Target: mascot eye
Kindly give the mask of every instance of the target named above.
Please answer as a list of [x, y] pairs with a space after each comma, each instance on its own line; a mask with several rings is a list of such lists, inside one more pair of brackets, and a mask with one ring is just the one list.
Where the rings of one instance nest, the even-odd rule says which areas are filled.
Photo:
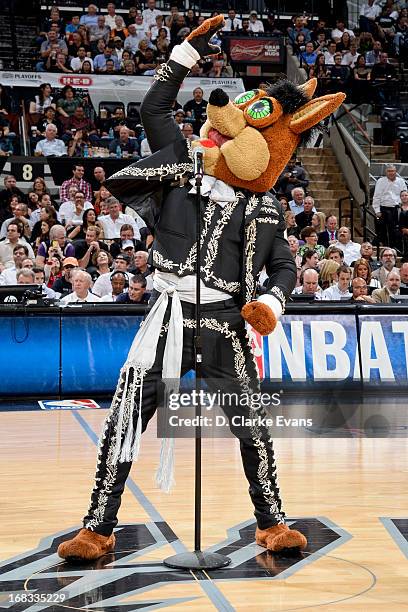
[[264, 119], [270, 115], [273, 111], [273, 107], [272, 102], [268, 99], [260, 99], [249, 106], [246, 111], [250, 118], [256, 120], [260, 119]]
[[249, 90], [251, 91], [244, 92], [244, 93], [237, 96], [234, 101], [234, 104], [239, 105], [247, 103], [258, 95], [258, 90]]

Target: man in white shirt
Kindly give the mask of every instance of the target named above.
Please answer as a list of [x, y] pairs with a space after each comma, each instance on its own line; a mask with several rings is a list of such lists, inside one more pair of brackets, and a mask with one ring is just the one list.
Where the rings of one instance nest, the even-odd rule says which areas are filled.
[[242, 29], [242, 21], [236, 17], [236, 13], [234, 9], [229, 9], [228, 12], [228, 16], [225, 20], [225, 24], [223, 28], [222, 27], [222, 31], [229, 32], [236, 31]]
[[7, 228], [7, 236], [5, 240], [0, 241], [0, 263], [4, 265], [6, 269], [14, 267], [14, 261], [13, 256], [14, 248], [17, 244], [26, 246], [28, 252], [27, 256], [34, 259], [33, 249], [22, 236], [19, 226], [15, 223], [10, 223]]
[[[14, 265], [11, 267], [5, 269], [0, 275], [0, 286], [9, 285], [14, 285], [17, 283], [17, 279], [16, 275], [17, 271], [24, 267], [29, 267], [28, 265], [24, 266], [23, 263], [28, 264], [28, 249], [26, 245], [16, 244], [13, 250], [13, 255]], [[33, 261], [31, 261], [31, 265], [34, 265]]]
[[338, 282], [332, 285], [326, 289], [323, 293], [323, 300], [336, 300], [349, 299], [352, 297], [352, 293], [349, 290], [350, 281], [351, 277], [351, 271], [348, 266], [342, 265], [337, 269], [338, 277]]
[[89, 57], [87, 55], [85, 47], [80, 46], [77, 52], [77, 56], [72, 58], [70, 65], [71, 65], [71, 69], [75, 72], [79, 72], [82, 68], [82, 65], [84, 61], [88, 61], [91, 65], [92, 70], [93, 72], [93, 60]]
[[100, 301], [99, 297], [90, 292], [90, 288], [92, 284], [92, 279], [90, 275], [83, 270], [75, 270], [72, 274], [72, 284], [74, 291], [60, 300], [60, 305], [65, 305], [75, 303], [91, 303]]
[[61, 140], [56, 137], [58, 131], [56, 126], [53, 124], [48, 124], [45, 131], [45, 139], [39, 141], [36, 146], [35, 151], [35, 156], [60, 156], [67, 155], [67, 149], [65, 143]]
[[383, 244], [387, 246], [396, 246], [398, 239], [396, 232], [396, 227], [398, 223], [398, 212], [399, 208], [401, 191], [405, 191], [407, 187], [405, 180], [397, 175], [396, 167], [391, 164], [386, 167], [386, 176], [379, 178], [376, 184], [372, 204], [377, 218], [381, 219], [380, 230], [380, 239]]
[[337, 241], [332, 245], [342, 250], [344, 254], [344, 261], [347, 266], [351, 265], [354, 261], [360, 258], [360, 253], [361, 245], [352, 241], [351, 238], [351, 233], [348, 227], [343, 226], [338, 230], [337, 237]]
[[115, 19], [117, 16], [116, 11], [116, 7], [114, 3], [110, 2], [107, 6], [107, 15], [105, 15], [105, 25], [110, 27], [109, 28], [112, 30], [116, 28], [116, 24]]
[[331, 37], [336, 43], [340, 42], [342, 35], [346, 32], [349, 34], [350, 38], [354, 38], [355, 36], [354, 32], [351, 30], [346, 28], [345, 25], [344, 20], [340, 19], [339, 18], [336, 22], [336, 28], [333, 29], [331, 33]]
[[309, 295], [314, 293], [314, 300], [322, 300], [323, 292], [321, 288], [318, 283], [319, 276], [317, 271], [312, 268], [304, 270], [301, 276], [302, 281], [302, 285], [295, 288], [291, 293], [297, 295], [305, 294]]
[[360, 14], [359, 23], [361, 32], [369, 32], [373, 33], [375, 28], [375, 22], [376, 18], [380, 15], [381, 11], [381, 6], [377, 4], [376, 0], [367, 0], [367, 2], [362, 5], [360, 10]]
[[164, 24], [164, 18], [162, 14], [156, 16], [155, 24], [154, 26], [150, 26], [151, 38], [151, 39], [154, 43], [157, 37], [158, 37], [158, 33], [160, 29], [162, 29], [166, 30], [168, 43], [169, 41], [170, 43], [170, 29], [166, 26]]
[[263, 33], [264, 31], [264, 27], [262, 21], [258, 19], [258, 16], [256, 11], [251, 11], [250, 16], [249, 26], [249, 30], [254, 33]]
[[[101, 274], [95, 282], [93, 288], [93, 293], [100, 297], [104, 296], [110, 293], [112, 290], [111, 280], [112, 272], [106, 272], [108, 273]], [[120, 254], [115, 257], [114, 263], [114, 272], [119, 271], [123, 273], [127, 279], [128, 284], [133, 275], [127, 271], [130, 263], [130, 258], [126, 255]]]
[[136, 28], [136, 24], [129, 24], [128, 29], [129, 34], [126, 38], [124, 42], [124, 49], [130, 50], [133, 55], [139, 50], [139, 44], [141, 40], [145, 37], [145, 33], [143, 29], [138, 31]]
[[102, 224], [104, 232], [104, 236], [106, 240], [111, 240], [115, 238], [120, 238], [120, 229], [123, 224], [129, 224], [133, 227], [134, 233], [134, 237], [139, 240], [141, 239], [140, 232], [134, 219], [134, 218], [121, 212], [121, 204], [116, 198], [110, 197], [107, 201], [109, 208], [109, 215], [99, 216], [99, 220]]
[[148, 28], [156, 25], [156, 19], [157, 15], [161, 15], [162, 14], [160, 10], [156, 9], [156, 0], [147, 0], [147, 8], [142, 11], [142, 16], [144, 24]]
[[334, 57], [335, 53], [336, 55], [336, 43], [334, 42], [329, 42], [327, 46], [327, 50], [324, 52], [325, 62], [326, 65], [333, 65], [335, 64]]
[[[304, 212], [304, 204], [305, 192], [302, 187], [296, 187], [291, 191], [292, 199], [289, 203], [289, 207], [292, 213], [293, 212], [295, 216], [303, 212]], [[315, 214], [316, 211], [316, 207], [315, 209], [314, 205], [312, 210]]]
[[[72, 219], [75, 214], [75, 197], [78, 192], [85, 198], [84, 194], [73, 184], [69, 189], [69, 193], [70, 199], [62, 203], [58, 211], [59, 215], [59, 219], [63, 224], [67, 222], [67, 220]], [[92, 203], [84, 199], [83, 211], [93, 208]]]

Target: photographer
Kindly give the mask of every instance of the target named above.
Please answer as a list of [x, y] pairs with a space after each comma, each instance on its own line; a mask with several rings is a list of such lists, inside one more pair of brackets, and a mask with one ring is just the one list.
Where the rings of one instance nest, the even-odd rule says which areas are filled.
[[289, 199], [291, 199], [291, 193], [294, 187], [302, 187], [305, 191], [310, 181], [307, 179], [305, 170], [300, 166], [296, 165], [296, 158], [294, 155], [290, 160], [277, 181], [275, 188], [277, 193], [285, 195]]

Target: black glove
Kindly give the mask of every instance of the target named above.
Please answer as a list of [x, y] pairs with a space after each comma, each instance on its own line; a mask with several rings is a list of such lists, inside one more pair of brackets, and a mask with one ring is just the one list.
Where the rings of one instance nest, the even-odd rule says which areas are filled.
[[223, 26], [224, 22], [223, 15], [218, 15], [204, 21], [199, 27], [192, 31], [186, 39], [193, 48], [199, 53], [201, 58], [208, 56], [209, 55], [218, 54], [222, 51], [219, 46], [210, 44], [209, 41], [219, 29]]

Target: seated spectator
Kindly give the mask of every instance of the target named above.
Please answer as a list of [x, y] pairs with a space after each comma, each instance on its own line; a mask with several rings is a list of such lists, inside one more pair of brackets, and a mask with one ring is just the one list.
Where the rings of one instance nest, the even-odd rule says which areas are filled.
[[134, 258], [134, 267], [130, 268], [130, 273], [143, 276], [147, 283], [147, 290], [150, 291], [153, 289], [153, 283], [152, 268], [148, 264], [148, 253], [143, 250], [136, 252]]
[[71, 73], [73, 72], [70, 68], [68, 57], [59, 51], [56, 55], [55, 59], [51, 54], [45, 64], [45, 68], [46, 72], [63, 73]]
[[51, 288], [58, 277], [59, 279], [62, 275], [62, 265], [61, 261], [57, 256], [53, 256], [50, 260], [47, 260], [44, 269], [47, 281], [47, 288]]
[[66, 231], [64, 227], [60, 225], [55, 225], [50, 228], [50, 237], [49, 241], [43, 242], [39, 245], [36, 258], [36, 265], [43, 266], [46, 260], [50, 260], [51, 256], [58, 255], [61, 259], [74, 257], [75, 253], [75, 249], [72, 243], [66, 239]]
[[35, 144], [38, 142], [40, 136], [45, 137], [45, 133], [46, 129], [49, 124], [53, 124], [57, 129], [57, 136], [61, 136], [62, 132], [62, 127], [60, 122], [56, 115], [56, 110], [53, 106], [49, 106], [45, 111], [43, 116], [37, 124], [35, 130], [37, 131], [33, 134], [34, 131], [32, 126], [32, 134]]
[[128, 28], [127, 30], [123, 17], [119, 16], [118, 14], [115, 18], [115, 24], [113, 28], [111, 28], [110, 38], [113, 40], [117, 37], [121, 39], [124, 43], [124, 41], [127, 37], [129, 35]]
[[318, 253], [313, 249], [307, 249], [303, 251], [303, 252], [301, 264], [302, 270], [309, 269], [309, 268], [318, 269], [319, 257]]
[[132, 5], [129, 9], [128, 14], [124, 18], [126, 26], [129, 27], [129, 25], [134, 24], [135, 22], [136, 17], [140, 14], [137, 7]]
[[106, 174], [104, 168], [101, 166], [96, 166], [93, 170], [93, 177], [91, 180], [91, 185], [95, 196], [97, 195], [96, 194], [103, 185], [104, 182], [106, 178]]
[[323, 292], [318, 283], [319, 277], [318, 273], [315, 268], [311, 268], [303, 271], [301, 275], [301, 285], [293, 290], [291, 294], [300, 295], [314, 295], [314, 300], [322, 300]]
[[92, 260], [93, 254], [98, 254], [100, 250], [108, 251], [108, 246], [99, 239], [101, 233], [99, 228], [96, 226], [88, 226], [85, 237], [85, 239], [75, 240], [73, 244], [75, 248], [75, 256], [78, 260], [79, 266], [82, 268], [88, 268], [91, 264], [93, 267]]
[[380, 56], [382, 52], [382, 45], [381, 41], [377, 40], [373, 42], [373, 46], [372, 50], [367, 51], [365, 55], [366, 65], [370, 67], [372, 67], [377, 63], [380, 61]]
[[182, 133], [186, 140], [190, 140], [190, 142], [200, 139], [198, 135], [194, 134], [193, 129], [193, 125], [190, 123], [185, 122], [183, 125], [182, 129]]
[[[62, 273], [54, 282], [51, 288], [60, 296], [65, 296], [73, 292], [72, 277], [72, 272], [78, 268], [78, 262], [75, 257], [66, 257], [62, 263]], [[52, 259], [48, 259], [47, 264], [52, 265], [53, 261], [53, 257]]]
[[404, 289], [408, 288], [408, 262], [403, 262], [399, 270], [401, 283], [401, 288], [405, 288]]
[[352, 297], [351, 301], [355, 302], [354, 301], [370, 303], [375, 303], [374, 299], [368, 295], [368, 290], [366, 282], [363, 278], [356, 277], [352, 279], [351, 287], [352, 285]]
[[80, 24], [88, 27], [96, 25], [98, 21], [97, 6], [93, 4], [89, 4], [87, 8], [87, 13], [85, 13], [81, 16], [80, 20]]
[[358, 277], [363, 279], [368, 287], [375, 288], [381, 288], [381, 284], [379, 280], [380, 279], [372, 278], [372, 273], [371, 268], [368, 261], [364, 258], [360, 258], [354, 262], [353, 271], [353, 279]]
[[45, 272], [44, 268], [40, 267], [33, 267], [32, 272], [33, 270], [34, 276], [34, 283], [41, 286], [43, 295], [44, 293], [47, 298], [54, 299], [58, 299], [57, 293], [47, 286]]
[[60, 188], [60, 198], [63, 203], [69, 199], [68, 195], [68, 191], [71, 185], [75, 185], [77, 188], [83, 192], [85, 196], [85, 200], [91, 202], [92, 200], [92, 190], [91, 186], [88, 182], [83, 179], [84, 171], [84, 166], [79, 164], [74, 164], [72, 171], [72, 178], [67, 180], [63, 182]]
[[186, 102], [182, 109], [186, 112], [186, 117], [190, 119], [193, 126], [193, 130], [195, 134], [199, 134], [201, 128], [205, 121], [207, 117], [206, 113], [206, 109], [208, 102], [204, 99], [203, 95], [203, 91], [201, 87], [196, 87], [193, 91], [193, 98]]
[[22, 202], [18, 202], [13, 211], [15, 217], [7, 219], [2, 223], [0, 231], [0, 239], [6, 238], [7, 232], [7, 228], [10, 223], [17, 220], [23, 225], [24, 229], [24, 236], [28, 241], [30, 238], [32, 229], [32, 225], [29, 218], [28, 210], [28, 206]]
[[80, 16], [78, 15], [72, 15], [70, 22], [65, 26], [65, 37], [68, 38], [72, 33], [77, 32], [78, 28], [80, 24]]
[[298, 240], [299, 236], [299, 229], [296, 224], [296, 218], [293, 212], [291, 211], [286, 211], [285, 214], [285, 220], [286, 228], [284, 232], [284, 236], [287, 240], [290, 236], [295, 236]]
[[152, 152], [149, 144], [147, 138], [145, 138], [141, 141], [140, 148], [140, 154], [142, 158], [144, 158], [149, 156], [153, 153]]
[[310, 196], [305, 196], [303, 203], [303, 211], [299, 213], [295, 216], [296, 224], [300, 231], [309, 226], [312, 226], [312, 220], [315, 213], [313, 212], [314, 208], [314, 199]]
[[64, 25], [64, 22], [60, 14], [58, 6], [53, 6], [50, 11], [50, 15], [44, 21], [42, 25], [43, 32], [49, 32], [55, 25], [58, 29], [62, 29]]
[[349, 288], [351, 277], [351, 269], [343, 265], [338, 268], [337, 272], [338, 276], [338, 282], [332, 285], [324, 290], [322, 300], [337, 300], [350, 299], [352, 295], [349, 290]]
[[76, 130], [73, 137], [67, 142], [67, 148], [69, 157], [88, 157], [90, 154], [90, 150], [92, 147], [92, 143], [86, 130]]
[[39, 141], [36, 146], [35, 151], [35, 156], [62, 156], [67, 155], [67, 149], [65, 144], [63, 140], [57, 138], [58, 131], [56, 125], [50, 123], [47, 126], [45, 132], [45, 138]]
[[372, 278], [378, 279], [383, 288], [386, 284], [386, 280], [390, 272], [394, 272], [399, 270], [395, 267], [396, 259], [396, 252], [391, 248], [383, 248], [380, 259], [381, 261], [381, 267], [377, 268], [372, 274]]
[[359, 25], [361, 32], [370, 32], [372, 33], [376, 31], [376, 26], [375, 21], [381, 12], [381, 7], [373, 0], [367, 0], [367, 2], [363, 3], [360, 8]]
[[[324, 230], [326, 218], [323, 212], [319, 211], [315, 213], [314, 212], [312, 219], [311, 226], [314, 228], [318, 235]], [[311, 198], [311, 196], [307, 196], [307, 198]]]
[[16, 280], [17, 284], [22, 285], [31, 285], [35, 283], [35, 275], [32, 269], [28, 268], [22, 268], [16, 272]]
[[85, 201], [85, 197], [84, 193], [79, 190], [74, 194], [74, 209], [71, 213], [67, 215], [65, 225], [68, 237], [71, 240], [75, 239], [79, 233], [83, 222], [84, 207]]
[[229, 32], [233, 32], [241, 29], [242, 27], [242, 21], [238, 18], [237, 18], [235, 10], [231, 7], [228, 11], [228, 17], [225, 18], [225, 23], [222, 29], [222, 31]]
[[0, 126], [0, 156], [5, 156], [14, 154], [13, 153], [13, 145], [11, 140], [9, 136], [8, 135], [8, 128], [6, 128], [2, 126]]
[[118, 106], [114, 111], [114, 113], [105, 123], [101, 123], [101, 130], [104, 135], [112, 134], [116, 139], [119, 135], [119, 131], [122, 126], [128, 127], [130, 130], [130, 124], [128, 120], [125, 115], [125, 112], [123, 107]]
[[78, 73], [82, 71], [83, 64], [86, 60], [90, 64], [91, 68], [91, 72], [93, 72], [93, 60], [87, 56], [87, 52], [85, 47], [81, 46], [78, 50], [77, 55], [71, 59], [70, 66], [73, 71]]
[[[290, 210], [296, 215], [304, 211], [304, 204], [305, 192], [302, 187], [294, 187], [291, 192], [292, 199], [289, 203]], [[317, 211], [313, 206], [313, 213]]]
[[354, 38], [354, 32], [350, 29], [345, 28], [345, 23], [343, 19], [339, 19], [337, 20], [336, 21], [336, 27], [332, 30], [331, 35], [331, 37], [336, 43], [340, 41], [345, 32], [351, 37], [349, 38]]
[[338, 282], [338, 271], [341, 265], [332, 260], [323, 259], [319, 268], [319, 284], [323, 291]]
[[305, 244], [299, 248], [298, 254], [302, 257], [307, 252], [311, 250], [318, 254], [318, 259], [322, 259], [324, 257], [326, 249], [321, 245], [317, 245], [317, 234], [313, 227], [309, 226], [303, 228], [300, 234], [301, 240], [305, 240]]
[[399, 271], [396, 269], [391, 271], [390, 271], [386, 279], [385, 286], [380, 289], [375, 289], [372, 293], [371, 297], [372, 297], [375, 303], [391, 303], [391, 297], [394, 297], [400, 294], [400, 285], [401, 283]]
[[116, 238], [120, 238], [120, 228], [125, 224], [131, 225], [134, 231], [134, 235], [136, 239], [140, 240], [140, 231], [132, 217], [121, 212], [121, 204], [116, 198], [112, 197], [108, 199], [109, 209], [109, 214], [105, 216], [101, 216], [99, 219], [103, 227], [105, 239], [112, 240]]
[[23, 262], [27, 263], [28, 253], [28, 249], [27, 245], [20, 244], [16, 244], [13, 248], [12, 252], [13, 254], [13, 265], [5, 269], [0, 275], [0, 285], [13, 285], [17, 284], [17, 279], [16, 275], [19, 270], [23, 267]]
[[[394, 95], [395, 97], [395, 86], [398, 82], [396, 70], [394, 66], [388, 62], [388, 54], [384, 52], [381, 52], [380, 57], [380, 61], [373, 66], [371, 72], [371, 79], [373, 86], [377, 86], [376, 89], [377, 99], [380, 104], [384, 104], [392, 101]], [[388, 87], [384, 87], [385, 82], [390, 85]]]
[[325, 64], [327, 66], [332, 66], [336, 63], [335, 62], [334, 58], [337, 52], [337, 46], [335, 42], [334, 41], [330, 41], [327, 46], [327, 50], [324, 52]]
[[340, 52], [343, 56], [350, 51], [352, 38], [349, 34], [348, 31], [344, 31], [340, 39], [337, 43], [336, 48], [337, 52]]
[[80, 270], [75, 270], [72, 274], [72, 284], [73, 292], [66, 295], [60, 301], [60, 305], [67, 305], [73, 303], [89, 303], [100, 302], [99, 297], [93, 294], [90, 290], [92, 283], [92, 278], [86, 271]]
[[100, 251], [95, 251], [92, 256], [91, 261], [91, 265], [86, 269], [91, 275], [94, 282], [98, 277], [111, 272], [110, 268], [112, 264], [113, 260], [112, 256], [104, 250], [101, 249]]
[[335, 243], [337, 240], [337, 220], [336, 216], [332, 215], [328, 215], [326, 218], [326, 227], [323, 231], [318, 234], [318, 244], [323, 245], [326, 250], [330, 245]]
[[283, 194], [289, 198], [293, 189], [296, 187], [301, 187], [305, 190], [309, 183], [304, 168], [296, 164], [296, 156], [293, 156], [289, 161], [280, 176], [275, 187], [276, 191]]
[[47, 221], [40, 221], [40, 234], [36, 237], [35, 241], [31, 240], [34, 250], [36, 255], [38, 251], [38, 248], [42, 242], [49, 241], [49, 234], [51, 227], [56, 223], [52, 220]]
[[69, 39], [67, 46], [68, 46], [68, 56], [72, 58], [77, 56], [80, 47], [84, 46], [87, 52], [90, 52], [90, 47], [88, 43], [87, 31], [84, 32], [80, 29], [84, 27], [79, 25], [78, 31], [72, 34]]
[[352, 241], [351, 238], [351, 234], [350, 229], [344, 226], [339, 229], [337, 241], [332, 245], [342, 250], [344, 254], [344, 261], [348, 266], [352, 264], [352, 262], [359, 258], [361, 245]]
[[316, 95], [326, 95], [327, 91], [328, 82], [330, 77], [329, 68], [326, 64], [325, 56], [322, 52], [317, 58], [315, 65], [309, 68], [309, 78], [313, 77], [317, 78], [317, 84]]
[[95, 52], [98, 40], [102, 40], [107, 44], [110, 38], [111, 29], [106, 24], [104, 15], [98, 15], [96, 25], [90, 26], [89, 29], [89, 39], [92, 51]]
[[112, 39], [113, 41], [113, 54], [117, 59], [119, 63], [119, 68], [123, 67], [122, 66], [122, 61], [124, 49], [124, 41], [120, 36], [116, 36]]
[[120, 150], [120, 156], [123, 157], [124, 153], [128, 156], [133, 156], [139, 159], [138, 152], [138, 144], [136, 139], [130, 140], [129, 135], [129, 129], [125, 126], [121, 126], [119, 130], [119, 137], [114, 139], [109, 146], [109, 152], [117, 155]]
[[66, 120], [66, 130], [63, 136], [63, 140], [67, 141], [71, 139], [76, 131], [80, 130], [85, 131], [88, 135], [90, 142], [95, 146], [99, 146], [99, 139], [95, 125], [85, 114], [85, 110], [83, 106], [78, 106], [70, 117]]
[[[68, 56], [68, 48], [66, 42], [62, 39], [58, 39], [57, 33], [53, 30], [50, 30], [47, 35], [47, 39], [41, 44], [40, 52], [40, 56], [41, 60], [37, 62], [36, 69], [38, 71], [46, 71], [46, 64], [48, 60], [56, 60], [57, 54], [59, 52], [63, 53], [66, 56]], [[38, 111], [29, 111], [32, 112], [40, 112]]]
[[[74, 202], [75, 198], [75, 194], [79, 191], [77, 185], [70, 185], [68, 192], [68, 199], [61, 204], [58, 213], [59, 218], [62, 224], [65, 225], [67, 220], [73, 216], [75, 208], [75, 204]], [[92, 203], [85, 201], [84, 209], [92, 208]]]
[[135, 58], [136, 63], [139, 74], [147, 76], [154, 76], [155, 72], [158, 65], [157, 56], [157, 52], [148, 46], [143, 52], [143, 54], [141, 54], [140, 50], [136, 53]]
[[124, 272], [120, 271], [114, 271], [110, 276], [110, 280], [111, 288], [110, 292], [102, 296], [100, 299], [101, 302], [116, 302], [116, 298], [124, 292], [125, 288], [127, 288], [129, 284], [127, 276]]
[[277, 26], [274, 13], [268, 13], [267, 18], [267, 19], [264, 25], [265, 33], [269, 34], [271, 36], [280, 36], [283, 34], [281, 30]]
[[143, 250], [145, 245], [142, 241], [134, 238], [134, 229], [132, 225], [128, 224], [123, 224], [120, 229], [120, 237], [113, 240], [110, 246], [110, 252], [113, 258], [114, 258], [125, 250], [125, 246], [128, 247], [132, 244], [134, 252]]
[[46, 222], [49, 228], [58, 223], [57, 213], [54, 207], [47, 205], [49, 204], [44, 205], [44, 202], [47, 202], [48, 194], [44, 194], [40, 201], [40, 208], [35, 211], [32, 214], [30, 219], [33, 224], [32, 231], [30, 239], [32, 244], [38, 248], [39, 244], [37, 240], [43, 233], [42, 223]]
[[107, 62], [108, 60], [112, 60], [114, 66], [114, 70], [117, 71], [120, 69], [120, 63], [117, 58], [113, 53], [113, 49], [108, 44], [104, 49], [102, 53], [95, 56], [93, 61], [94, 67], [94, 71], [98, 73], [102, 73], [106, 72]]
[[161, 14], [156, 16], [155, 25], [149, 26], [150, 32], [150, 38], [153, 44], [157, 45], [156, 44], [157, 39], [159, 35], [160, 30], [164, 30], [166, 34], [166, 38], [169, 44], [170, 42], [170, 30], [164, 23], [164, 18]]
[[13, 267], [14, 264], [13, 253], [14, 248], [17, 244], [26, 246], [28, 251], [28, 257], [34, 258], [34, 254], [31, 247], [23, 236], [24, 234], [24, 227], [20, 221], [13, 219], [13, 221], [8, 225], [6, 237], [0, 241], [0, 264], [6, 268]]
[[328, 91], [332, 93], [336, 93], [340, 91], [347, 93], [348, 88], [349, 84], [349, 80], [351, 75], [350, 70], [348, 66], [342, 65], [342, 56], [340, 53], [336, 52], [334, 56], [334, 65], [330, 66], [329, 73], [330, 78], [328, 82]]
[[29, 114], [43, 114], [48, 107], [52, 105], [55, 109], [55, 103], [54, 103], [51, 95], [52, 91], [51, 85], [48, 83], [42, 83], [39, 87], [38, 95], [37, 93], [34, 97], [34, 100], [31, 100], [29, 106]]
[[372, 272], [381, 266], [381, 262], [379, 262], [373, 258], [373, 254], [374, 250], [372, 244], [369, 242], [365, 242], [361, 244], [360, 257], [366, 260], [369, 264]]
[[253, 9], [250, 13], [250, 19], [249, 17], [250, 23], [249, 28], [252, 33], [256, 34], [260, 34], [264, 33], [264, 27], [262, 22], [259, 18], [258, 20], [258, 15], [256, 11], [254, 10]]
[[[106, 273], [99, 276], [95, 282], [93, 288], [93, 292], [100, 297], [107, 294], [111, 292], [111, 281], [110, 283], [111, 272], [110, 271]], [[114, 259], [114, 271], [120, 271], [127, 277], [128, 283], [133, 275], [128, 272], [129, 259], [126, 255], [120, 254]]]
[[116, 7], [114, 3], [110, 2], [109, 2], [107, 6], [107, 14], [105, 17], [106, 24], [111, 28], [111, 31], [115, 26], [115, 20], [117, 15], [116, 12]]
[[343, 53], [342, 62], [343, 65], [347, 66], [351, 69], [354, 69], [356, 67], [358, 58], [361, 57], [365, 60], [364, 56], [360, 56], [357, 49], [357, 45], [354, 41], [350, 44], [350, 48], [347, 52]]
[[310, 30], [306, 27], [305, 20], [304, 16], [298, 15], [293, 20], [293, 26], [287, 28], [289, 38], [292, 43], [296, 40], [296, 36], [301, 32], [304, 36], [307, 43], [310, 39]]
[[400, 209], [398, 212], [398, 222], [397, 231], [399, 238], [399, 246], [402, 253], [402, 257], [404, 260], [408, 260], [408, 190], [403, 190], [400, 195]]
[[156, 19], [157, 15], [161, 15], [161, 11], [156, 8], [156, 0], [147, 0], [146, 4], [146, 8], [142, 12], [142, 17], [144, 22], [148, 27], [155, 24]]
[[[332, 245], [326, 250], [324, 259], [331, 260], [335, 261], [341, 265], [344, 263], [344, 252], [339, 248], [333, 245]], [[322, 262], [320, 263], [323, 263], [323, 259]]]
[[359, 55], [354, 69], [353, 94], [353, 100], [355, 103], [368, 102], [372, 97], [370, 82], [371, 78], [371, 68], [367, 67], [364, 55]]
[[315, 64], [317, 59], [317, 54], [315, 50], [313, 42], [310, 41], [305, 44], [305, 49], [300, 55], [301, 65], [306, 64], [307, 67], [311, 66]]
[[142, 39], [145, 38], [145, 32], [143, 31], [137, 30], [135, 23], [128, 25], [128, 35], [124, 42], [124, 49], [131, 51], [132, 55], [136, 54], [139, 48], [139, 44]]

